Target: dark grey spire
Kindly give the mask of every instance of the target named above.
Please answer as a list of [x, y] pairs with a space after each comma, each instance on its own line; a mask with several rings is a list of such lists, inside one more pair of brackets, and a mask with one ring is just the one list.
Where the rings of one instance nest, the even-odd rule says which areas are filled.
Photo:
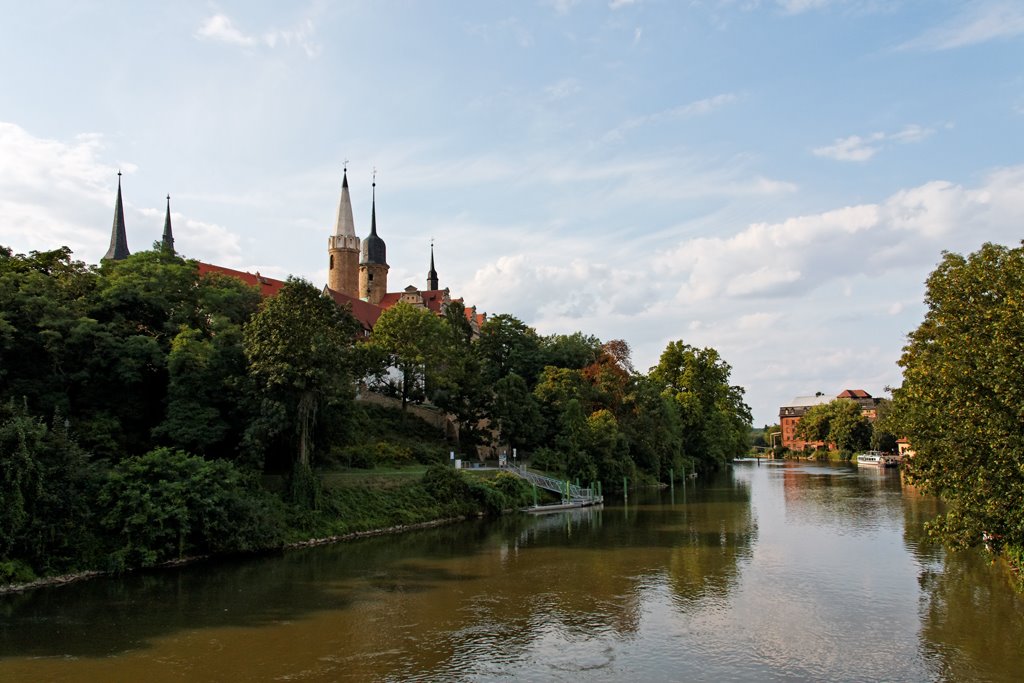
[[103, 257], [104, 260], [122, 260], [128, 257], [130, 254], [127, 244], [122, 198], [120, 177], [122, 172], [118, 171], [118, 185], [114, 216], [110, 244], [107, 252]]
[[373, 194], [371, 224], [371, 230], [370, 235], [362, 242], [362, 255], [361, 264], [375, 264], [386, 265], [386, 246], [383, 240], [377, 235], [376, 228], [375, 199], [375, 180], [373, 186]]
[[167, 206], [163, 231], [162, 242], [161, 247], [164, 252], [171, 254], [175, 254], [174, 244], [174, 240], [172, 232], [171, 215], [169, 203], [170, 197], [171, 196], [167, 195]]
[[435, 269], [434, 259], [433, 242], [431, 242], [430, 251], [431, 249], [430, 269], [427, 276], [427, 291], [439, 290], [438, 281], [438, 275]]

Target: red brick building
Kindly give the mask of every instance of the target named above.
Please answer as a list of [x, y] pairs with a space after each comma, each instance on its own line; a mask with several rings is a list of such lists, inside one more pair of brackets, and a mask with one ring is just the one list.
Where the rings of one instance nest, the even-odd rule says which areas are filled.
[[820, 392], [812, 396], [802, 396], [794, 398], [788, 405], [780, 407], [779, 416], [779, 422], [781, 430], [781, 445], [789, 450], [798, 451], [804, 450], [808, 447], [813, 448], [825, 447], [826, 443], [819, 441], [805, 441], [796, 436], [796, 426], [809, 409], [817, 405], [827, 404], [836, 399], [845, 399], [854, 401], [861, 407], [861, 413], [873, 422], [877, 416], [877, 406], [881, 399], [872, 397], [869, 393], [861, 389], [846, 389], [834, 397], [828, 396]]

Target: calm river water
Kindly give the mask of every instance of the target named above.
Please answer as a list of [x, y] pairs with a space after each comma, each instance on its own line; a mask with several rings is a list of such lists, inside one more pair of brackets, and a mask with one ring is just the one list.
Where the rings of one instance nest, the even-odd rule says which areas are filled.
[[204, 565], [0, 597], [0, 681], [490, 681], [1024, 681], [1024, 599], [1012, 592], [1003, 573], [975, 554], [948, 554], [926, 542], [921, 524], [936, 513], [936, 503], [901, 486], [898, 474], [843, 466], [742, 463], [715, 480], [631, 497], [628, 504], [540, 516], [520, 516], [292, 552], [279, 557]]

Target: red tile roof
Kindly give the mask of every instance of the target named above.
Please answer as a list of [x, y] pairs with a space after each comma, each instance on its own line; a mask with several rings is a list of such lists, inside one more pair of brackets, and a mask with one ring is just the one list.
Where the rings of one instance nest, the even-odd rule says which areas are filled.
[[837, 398], [849, 398], [853, 399], [862, 398], [871, 398], [871, 395], [867, 392], [861, 389], [846, 389], [837, 396]]
[[258, 272], [254, 274], [247, 272], [210, 264], [198, 262], [198, 271], [201, 276], [213, 273], [234, 277], [251, 286], [258, 287], [262, 297], [268, 297], [276, 295], [284, 285], [284, 281], [263, 276]]
[[325, 292], [340, 306], [348, 306], [352, 314], [362, 325], [366, 331], [370, 331], [376, 323], [385, 308], [374, 305], [362, 300], [334, 290], [325, 287]]
[[[353, 315], [367, 332], [371, 331], [382, 313], [400, 301], [402, 296], [413, 291], [421, 297], [426, 307], [436, 314], [441, 315], [444, 298], [449, 295], [448, 290], [410, 290], [385, 294], [379, 305], [374, 305], [360, 299], [325, 287], [324, 292], [333, 298], [338, 305], [349, 307]], [[259, 289], [261, 296], [266, 297], [275, 296], [284, 285], [284, 281], [266, 277], [257, 272], [256, 274], [206, 263], [198, 262], [198, 271], [201, 277], [211, 273], [233, 277]], [[476, 314], [472, 308], [466, 308], [465, 315], [469, 321], [481, 326], [486, 320], [486, 313]], [[463, 302], [462, 298], [455, 301]]]

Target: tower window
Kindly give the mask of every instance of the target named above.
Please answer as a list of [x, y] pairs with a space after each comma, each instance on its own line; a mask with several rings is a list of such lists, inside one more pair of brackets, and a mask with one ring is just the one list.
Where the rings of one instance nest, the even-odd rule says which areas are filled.
[[332, 269], [334, 268], [334, 255], [332, 254], [331, 253], [330, 258], [329, 268]]
[[371, 281], [373, 280], [373, 273], [368, 273], [368, 280]]

